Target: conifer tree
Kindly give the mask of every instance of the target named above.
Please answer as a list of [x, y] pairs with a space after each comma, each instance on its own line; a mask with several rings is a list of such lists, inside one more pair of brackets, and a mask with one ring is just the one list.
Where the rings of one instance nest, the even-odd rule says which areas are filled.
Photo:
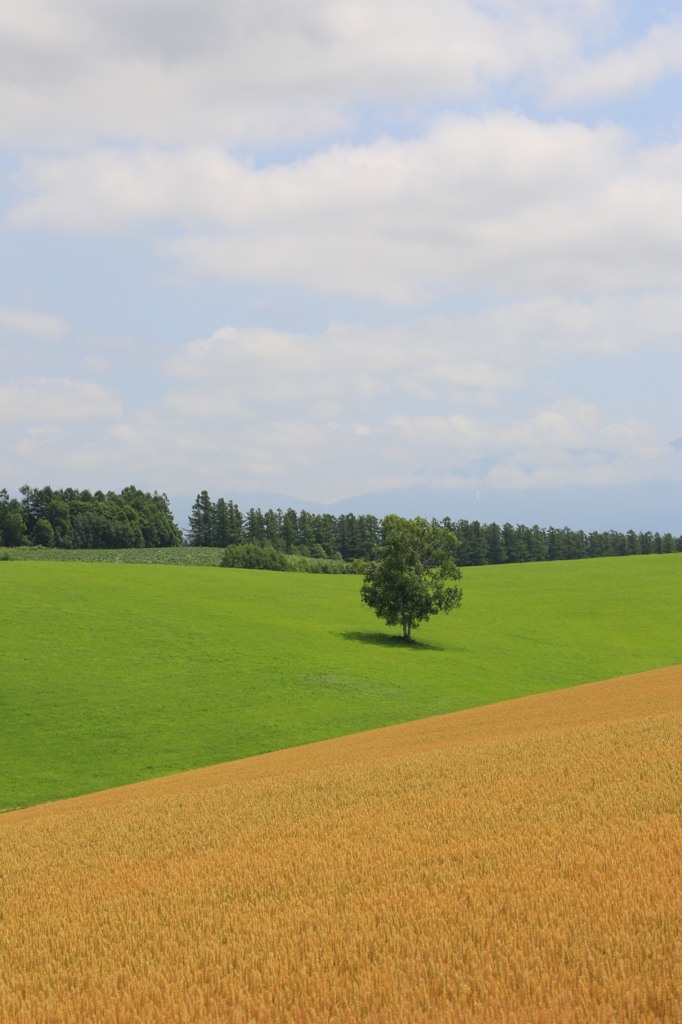
[[190, 545], [206, 547], [212, 546], [214, 522], [214, 512], [213, 505], [207, 491], [203, 490], [198, 494], [191, 511], [189, 519], [188, 541]]
[[244, 542], [243, 529], [243, 521], [244, 517], [236, 503], [229, 501], [226, 505], [226, 522], [227, 526], [226, 533], [226, 545], [238, 545]]

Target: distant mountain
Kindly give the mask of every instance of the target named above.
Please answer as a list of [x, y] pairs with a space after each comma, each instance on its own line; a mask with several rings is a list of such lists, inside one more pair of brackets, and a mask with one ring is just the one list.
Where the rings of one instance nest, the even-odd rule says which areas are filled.
[[[505, 522], [560, 526], [589, 531], [607, 529], [669, 531], [678, 537], [682, 532], [682, 481], [654, 481], [606, 486], [571, 486], [509, 490], [475, 489], [446, 490], [442, 489], [414, 488], [366, 493], [326, 504], [268, 491], [233, 491], [208, 487], [213, 501], [221, 496], [236, 501], [244, 512], [250, 507], [306, 510], [316, 513], [330, 512], [335, 515], [346, 513], [383, 515], [392, 512], [408, 517], [416, 516], [476, 519], [482, 522]], [[178, 524], [185, 529], [195, 495], [174, 495], [169, 499]], [[673, 445], [682, 450], [682, 438]]]
[[682, 451], [682, 437], [677, 439], [672, 441], [671, 440], [670, 445], [678, 451]]

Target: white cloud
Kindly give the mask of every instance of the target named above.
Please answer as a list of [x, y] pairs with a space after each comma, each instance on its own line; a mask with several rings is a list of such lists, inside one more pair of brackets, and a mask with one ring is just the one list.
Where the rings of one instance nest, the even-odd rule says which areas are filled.
[[[241, 423], [237, 431], [228, 420], [214, 422], [210, 429], [166, 411], [156, 423], [135, 424], [135, 445], [131, 451], [129, 433], [121, 440], [125, 447], [125, 465], [137, 472], [171, 473], [175, 490], [204, 486], [235, 492], [253, 489], [277, 490], [319, 501], [334, 501], [346, 496], [391, 487], [517, 489], [571, 485], [610, 485], [662, 479], [682, 480], [682, 457], [638, 421], [613, 422], [577, 398], [539, 407], [527, 420], [454, 414], [441, 416], [393, 414], [371, 425], [347, 419], [314, 423], [296, 416], [295, 410], [272, 409]], [[107, 445], [106, 461], [115, 465], [123, 456]]]
[[15, 335], [25, 335], [52, 340], [61, 338], [66, 330], [66, 324], [61, 317], [28, 310], [5, 307], [0, 307], [0, 334]]
[[8, 422], [25, 420], [43, 422], [47, 420], [80, 420], [101, 417], [114, 417], [121, 414], [121, 404], [99, 384], [89, 381], [76, 381], [65, 378], [41, 378], [37, 380], [10, 383], [0, 387], [0, 421]]
[[446, 5], [436, 0], [289, 0], [285, 3], [272, 0], [164, 0], [63, 0], [58, 6], [46, 0], [1, 1], [0, 15], [0, 137], [6, 141], [31, 139], [61, 143], [103, 137], [160, 142], [262, 140], [319, 134], [338, 128], [349, 116], [348, 105], [361, 98], [381, 102], [415, 102], [471, 96], [528, 69], [541, 68], [571, 52], [576, 32], [595, 16], [586, 4], [515, 0], [454, 0]]
[[315, 418], [340, 419], [351, 410], [371, 410], [389, 395], [402, 395], [402, 402], [415, 396], [430, 400], [467, 392], [474, 395], [509, 388], [518, 376], [517, 372], [490, 362], [472, 359], [453, 324], [441, 324], [435, 329], [424, 323], [398, 329], [373, 330], [360, 326], [333, 325], [324, 333], [309, 335], [262, 329], [221, 328], [209, 338], [190, 343], [169, 363], [172, 374], [190, 385], [183, 391], [174, 390], [166, 396], [166, 403], [178, 414], [203, 417], [220, 416], [241, 419], [256, 416], [258, 408], [290, 405], [300, 409], [307, 407]]
[[605, 422], [598, 409], [578, 399], [568, 399], [540, 408], [526, 420], [506, 422], [473, 419], [467, 416], [433, 417], [392, 416], [387, 418], [383, 432], [386, 443], [384, 451], [414, 464], [420, 452], [429, 451], [431, 462], [425, 477], [422, 472], [421, 482], [444, 487], [478, 486], [497, 489], [512, 489], [580, 484], [600, 486], [664, 478], [682, 480], [682, 458], [654, 435], [646, 424], [633, 420], [621, 423]]
[[1, 1], [0, 6], [0, 140], [66, 144], [102, 138], [161, 143], [266, 142], [326, 134], [354, 120], [359, 102], [413, 106], [485, 95], [502, 83], [525, 81], [535, 92], [560, 101], [619, 93], [679, 68], [679, 32], [677, 23], [655, 25], [644, 41], [585, 59], [586, 45], [607, 34], [616, 3], [573, 0], [449, 0], [231, 0], [63, 0], [57, 5], [47, 0]]
[[401, 414], [387, 417], [384, 425], [390, 432], [397, 431], [401, 438], [401, 445], [407, 441], [427, 448], [434, 445], [442, 446], [452, 453], [481, 448], [490, 437], [490, 430], [470, 417], [462, 414], [455, 414], [447, 417], [427, 416], [409, 416]]
[[544, 357], [561, 354], [623, 354], [642, 347], [657, 350], [682, 351], [682, 294], [677, 288], [668, 291], [630, 292], [601, 295], [588, 299], [574, 298], [559, 294], [551, 294], [535, 299], [493, 304], [477, 315], [462, 319], [457, 325], [458, 333], [480, 351], [494, 351], [498, 357], [505, 355], [509, 358], [533, 355]]
[[[509, 374], [504, 359], [472, 361], [467, 338], [454, 326], [420, 324], [389, 332], [337, 325], [322, 334], [308, 336], [276, 331], [223, 328], [209, 338], [189, 343], [169, 364], [176, 383], [146, 421], [134, 422], [135, 456], [171, 466], [173, 474], [210, 481], [225, 475], [234, 490], [275, 489], [324, 501], [387, 486], [522, 488], [578, 483], [612, 483], [682, 476], [682, 457], [637, 419], [607, 419], [599, 408], [576, 397], [546, 403], [534, 395], [535, 385], [519, 342], [511, 356], [526, 362]], [[116, 434], [129, 443], [134, 435], [128, 426]], [[518, 406], [535, 408], [519, 418]], [[488, 403], [478, 401], [479, 395], [491, 395]]]
[[487, 474], [486, 483], [492, 487], [506, 488], [558, 486], [567, 484], [608, 485], [664, 478], [682, 479], [682, 462], [670, 447], [655, 436], [647, 425], [636, 420], [619, 423], [604, 423], [598, 409], [578, 399], [561, 401], [538, 411], [527, 421], [510, 423], [499, 433], [499, 443], [506, 453]]
[[338, 146], [290, 165], [271, 165], [259, 171], [218, 152], [104, 151], [34, 164], [25, 181], [31, 194], [13, 210], [12, 220], [19, 224], [107, 230], [133, 221], [170, 220], [185, 231], [167, 248], [192, 269], [228, 278], [281, 283], [375, 298], [399, 305], [415, 304], [437, 293], [473, 287], [560, 293], [677, 286], [682, 265], [682, 144], [640, 148], [625, 133], [609, 125], [592, 130], [574, 123], [541, 124], [521, 116], [499, 114], [482, 119], [444, 117], [422, 140], [382, 140], [367, 146]]
[[626, 94], [639, 87], [650, 85], [668, 74], [682, 72], [682, 22], [679, 18], [671, 23], [653, 25], [645, 38], [637, 41], [629, 47], [615, 50], [591, 61], [578, 59], [569, 68], [557, 68], [554, 73], [553, 96], [556, 102], [583, 102]]
[[[24, 0], [0, 0], [0, 145], [9, 146], [15, 192], [7, 234], [23, 229], [27, 258], [4, 284], [23, 297], [77, 278], [75, 295], [107, 265], [101, 308], [88, 304], [80, 334], [108, 334], [112, 325], [91, 325], [129, 286], [96, 244], [49, 243], [65, 264], [46, 284], [35, 274], [32, 245], [45, 257], [43, 230], [117, 235], [117, 251], [154, 244], [162, 288], [145, 288], [125, 312], [130, 349], [108, 344], [106, 360], [77, 341], [30, 352], [45, 377], [4, 382], [0, 390], [3, 449], [22, 466], [59, 464], [70, 472], [139, 474], [163, 487], [190, 480], [200, 486], [261, 487], [329, 499], [385, 486], [528, 487], [539, 484], [680, 477], [680, 454], [660, 443], [638, 398], [627, 392], [625, 365], [634, 378], [648, 360], [634, 352], [664, 353], [671, 395], [671, 353], [681, 350], [682, 144], [648, 145], [610, 123], [594, 127], [490, 110], [532, 100], [534, 111], [624, 95], [682, 70], [682, 23], [655, 24], [626, 46], [614, 42], [621, 8], [615, 0], [221, 0]], [[254, 296], [267, 323], [298, 323], [281, 310], [294, 303], [287, 287], [383, 302], [399, 310], [373, 310], [373, 322], [400, 322], [392, 329], [337, 323], [315, 334], [229, 326], [185, 346], [162, 368], [149, 340], [149, 324], [168, 323], [172, 314], [160, 311], [169, 255], [181, 272], [257, 284], [234, 313], [248, 323], [248, 301]], [[23, 338], [56, 339], [68, 333], [62, 319], [24, 309], [8, 295], [0, 316], [3, 347], [27, 373]], [[430, 301], [451, 309], [462, 293], [477, 311], [438, 318], [408, 311]], [[191, 300], [180, 285], [170, 304], [182, 323]], [[667, 439], [680, 433], [673, 408], [660, 415]], [[324, 318], [325, 303], [317, 299], [299, 322]], [[463, 100], [482, 116], [445, 116]], [[125, 389], [124, 402], [102, 383], [78, 379], [83, 374]], [[333, 317], [359, 315], [335, 299]], [[85, 250], [95, 258], [84, 275], [77, 264]]]
[[[229, 331], [227, 343], [219, 331], [208, 347], [187, 346], [174, 365], [177, 374], [173, 390], [156, 405], [122, 411], [107, 392], [87, 382], [55, 381], [3, 388], [0, 392], [0, 418], [24, 420], [5, 430], [7, 456], [21, 459], [20, 478], [36, 475], [30, 466], [50, 466], [84, 485], [94, 477], [101, 486], [103, 466], [109, 478], [150, 481], [144, 485], [186, 491], [206, 487], [217, 493], [262, 489], [301, 495], [311, 500], [332, 501], [354, 494], [390, 487], [511, 490], [567, 485], [605, 485], [653, 480], [682, 480], [682, 455], [666, 444], [641, 419], [607, 417], [599, 407], [576, 396], [548, 402], [535, 395], [532, 380], [507, 403], [464, 407], [458, 391], [453, 398], [452, 385], [441, 380], [432, 400], [417, 398], [403, 386], [401, 375], [418, 366], [419, 354], [397, 335], [392, 338], [394, 358], [401, 369], [379, 375], [383, 390], [368, 399], [358, 388], [349, 364], [340, 366], [332, 399], [316, 399], [316, 376], [334, 363], [340, 351], [323, 335], [310, 339], [288, 336], [300, 359], [283, 375], [282, 362], [268, 363], [261, 346], [249, 351], [250, 333]], [[297, 369], [317, 349], [318, 365], [296, 392]], [[383, 357], [374, 355], [371, 335], [363, 334], [367, 359], [377, 365]], [[86, 432], [71, 418], [92, 416]], [[519, 417], [520, 406], [530, 410]]]

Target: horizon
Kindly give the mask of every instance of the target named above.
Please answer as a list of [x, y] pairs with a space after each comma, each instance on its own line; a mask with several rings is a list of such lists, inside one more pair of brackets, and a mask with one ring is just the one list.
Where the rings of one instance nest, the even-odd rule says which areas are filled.
[[[604, 490], [599, 503], [591, 489], [557, 488], [527, 492], [435, 491], [425, 492], [418, 489], [369, 493], [353, 496], [334, 503], [322, 503], [276, 492], [261, 491], [208, 493], [212, 500], [233, 500], [243, 513], [251, 508], [305, 511], [315, 514], [327, 513], [383, 516], [392, 512], [411, 519], [417, 516], [440, 520], [448, 515], [454, 522], [460, 519], [485, 523], [536, 525], [544, 529], [566, 527], [587, 533], [613, 530], [682, 535], [682, 484], [664, 482], [658, 489], [642, 497], [632, 485]], [[190, 510], [199, 493], [169, 494], [162, 488], [156, 490], [167, 495], [174, 522], [187, 534]], [[151, 491], [139, 483], [128, 481], [142, 491]], [[10, 497], [21, 498], [17, 489], [10, 492]], [[93, 493], [97, 488], [87, 488]]]

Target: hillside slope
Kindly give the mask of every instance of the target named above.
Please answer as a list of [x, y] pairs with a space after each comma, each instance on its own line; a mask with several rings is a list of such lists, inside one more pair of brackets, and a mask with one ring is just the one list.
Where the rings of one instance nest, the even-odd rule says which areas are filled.
[[275, 753], [0, 816], [0, 884], [3, 938], [0, 948], [0, 1020], [16, 1022], [246, 1022], [305, 1021], [590, 1022], [682, 1020], [682, 666], [553, 692]]
[[0, 811], [69, 797], [298, 745], [682, 662], [682, 555], [475, 567], [464, 570], [462, 607], [449, 616], [439, 615], [416, 632], [417, 644], [405, 645], [360, 601], [358, 577], [149, 565], [0, 562], [3, 615], [0, 630]]

